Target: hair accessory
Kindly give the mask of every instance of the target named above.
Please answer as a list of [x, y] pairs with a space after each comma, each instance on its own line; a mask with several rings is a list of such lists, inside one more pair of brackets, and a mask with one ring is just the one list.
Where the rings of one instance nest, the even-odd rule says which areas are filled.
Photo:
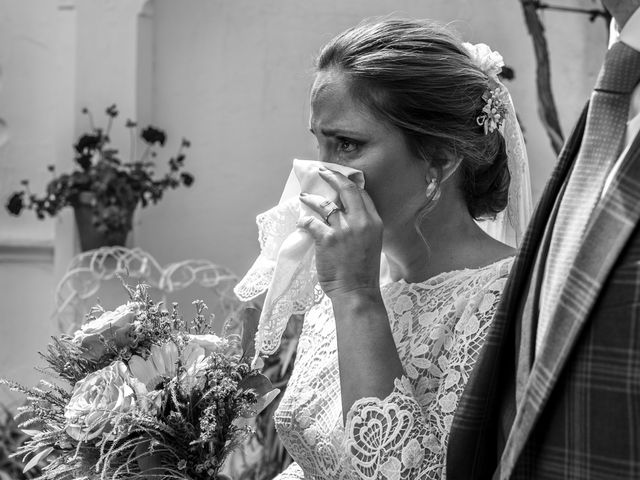
[[511, 97], [507, 89], [501, 82], [498, 76], [504, 65], [503, 57], [485, 44], [477, 44], [463, 43], [462, 47], [466, 50], [473, 64], [488, 76], [490, 88], [483, 96], [486, 104], [482, 112], [476, 119], [479, 125], [484, 127], [485, 134], [491, 133], [497, 128], [501, 128], [501, 133], [504, 137], [508, 160], [508, 166], [511, 177], [509, 188], [509, 199], [506, 211], [499, 213], [495, 219], [479, 222], [480, 226], [492, 236], [507, 244], [516, 247], [521, 243], [533, 209], [528, 161], [523, 135], [517, 118]]
[[491, 50], [489, 46], [483, 43], [475, 44], [464, 42], [462, 45], [475, 65], [491, 79], [496, 83], [500, 82], [498, 76], [502, 70], [504, 63], [503, 58], [499, 52]]
[[484, 93], [482, 97], [486, 104], [482, 111], [483, 113], [476, 118], [477, 124], [484, 127], [484, 131], [485, 135], [493, 132], [501, 127], [505, 119], [508, 112], [506, 104], [506, 90], [500, 87], [498, 87]]
[[481, 114], [475, 119], [479, 126], [483, 126], [485, 135], [493, 132], [501, 127], [508, 111], [507, 106], [506, 91], [501, 85], [498, 76], [504, 65], [503, 57], [497, 51], [492, 51], [490, 47], [485, 44], [481, 43], [475, 45], [465, 42], [462, 45], [475, 65], [483, 72], [487, 75], [490, 81], [491, 87], [482, 97], [486, 104], [483, 109]]

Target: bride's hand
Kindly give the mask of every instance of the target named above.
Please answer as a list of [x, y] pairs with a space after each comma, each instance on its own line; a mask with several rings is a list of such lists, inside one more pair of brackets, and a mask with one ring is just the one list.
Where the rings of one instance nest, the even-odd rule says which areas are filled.
[[342, 296], [356, 293], [379, 292], [379, 275], [383, 225], [372, 200], [366, 192], [342, 174], [320, 167], [319, 174], [339, 195], [343, 208], [335, 211], [336, 205], [320, 195], [301, 193], [300, 200], [327, 221], [326, 222], [313, 216], [302, 217], [297, 226], [309, 232], [315, 241], [318, 278], [323, 290], [333, 301]]

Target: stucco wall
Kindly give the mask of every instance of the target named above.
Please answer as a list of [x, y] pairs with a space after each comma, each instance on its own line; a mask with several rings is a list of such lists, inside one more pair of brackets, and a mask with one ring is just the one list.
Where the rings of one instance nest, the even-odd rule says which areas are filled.
[[[18, 188], [21, 179], [30, 178], [34, 190], [41, 190], [51, 174], [47, 171], [46, 166], [55, 163], [56, 107], [58, 102], [56, 77], [57, 65], [56, 47], [58, 38], [58, 26], [56, 22], [57, 3], [48, 0], [10, 1], [2, 0], [0, 6], [0, 116], [6, 123], [6, 132], [0, 131], [0, 139], [6, 134], [6, 143], [0, 141], [0, 275], [0, 375], [30, 383], [42, 376], [33, 370], [38, 361], [38, 350], [43, 350], [54, 330], [49, 319], [52, 311], [53, 289], [52, 255], [54, 230], [54, 223], [36, 221], [35, 215], [25, 215], [20, 218], [10, 217], [4, 208], [6, 198], [10, 191]], [[11, 400], [5, 389], [0, 388], [0, 403], [10, 404]]]

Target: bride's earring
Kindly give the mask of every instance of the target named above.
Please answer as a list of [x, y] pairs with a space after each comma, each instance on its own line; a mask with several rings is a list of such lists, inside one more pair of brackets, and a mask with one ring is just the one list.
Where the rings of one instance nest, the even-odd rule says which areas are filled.
[[440, 198], [441, 194], [440, 184], [437, 178], [435, 176], [430, 179], [427, 178], [427, 183], [426, 194], [427, 202], [421, 213], [423, 216], [428, 214], [434, 209], [438, 202]]
[[423, 221], [435, 208], [440, 198], [441, 194], [440, 182], [437, 175], [430, 178], [427, 175], [426, 179], [427, 185], [425, 194], [426, 196], [426, 204], [419, 210], [415, 225], [416, 230], [426, 247], [426, 261], [429, 261], [431, 248], [427, 236], [423, 230]]

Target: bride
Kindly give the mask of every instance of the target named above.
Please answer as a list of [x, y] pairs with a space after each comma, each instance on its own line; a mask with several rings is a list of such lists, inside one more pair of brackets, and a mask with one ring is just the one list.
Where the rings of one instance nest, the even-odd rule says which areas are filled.
[[[514, 249], [496, 238], [515, 244], [526, 225], [531, 205], [525, 152], [510, 97], [498, 79], [502, 58], [483, 45], [463, 44], [445, 28], [431, 22], [388, 19], [360, 24], [336, 37], [320, 51], [311, 96], [310, 131], [318, 141], [318, 160], [364, 172], [365, 189], [335, 169], [319, 167], [318, 176], [335, 191], [336, 202], [314, 192], [301, 192], [299, 199], [311, 214], [301, 217], [296, 225], [314, 239], [317, 280], [322, 290], [306, 313], [293, 375], [275, 416], [277, 431], [295, 462], [276, 479], [443, 479], [448, 435], [455, 408], [477, 358], [514, 258]], [[381, 257], [384, 264], [387, 281], [381, 281]]]

